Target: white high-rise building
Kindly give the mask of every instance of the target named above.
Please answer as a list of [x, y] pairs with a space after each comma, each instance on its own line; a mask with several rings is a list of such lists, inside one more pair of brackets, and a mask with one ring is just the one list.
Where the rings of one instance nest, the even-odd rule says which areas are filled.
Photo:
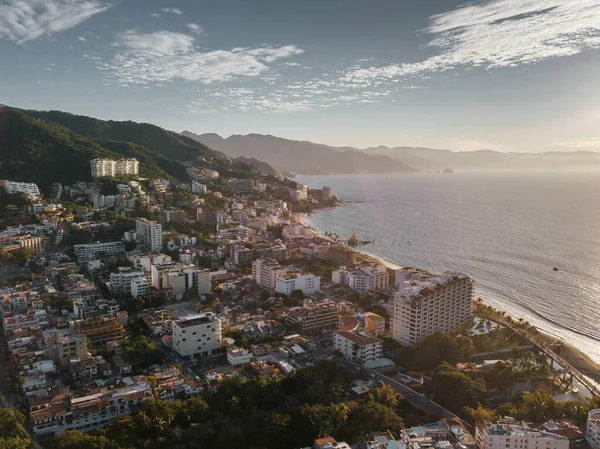
[[320, 289], [321, 285], [320, 281], [321, 277], [313, 274], [290, 273], [276, 278], [276, 282], [275, 291], [289, 296], [294, 290], [300, 290], [307, 295], [312, 295]]
[[136, 220], [136, 236], [139, 247], [140, 246], [146, 251], [151, 252], [160, 250], [162, 247], [162, 227], [160, 223], [156, 221], [151, 221], [143, 218]]
[[587, 441], [593, 449], [600, 449], [600, 409], [593, 409], [588, 414], [588, 418], [586, 428], [585, 437]]
[[173, 347], [181, 357], [186, 357], [192, 356], [207, 357], [213, 355], [215, 351], [221, 348], [221, 321], [212, 313], [201, 313], [203, 314], [190, 315], [182, 317], [173, 323], [173, 328], [172, 332], [173, 340]]
[[468, 276], [456, 273], [448, 272], [441, 275], [435, 275], [421, 270], [412, 270], [406, 279], [399, 284], [390, 305], [390, 326], [393, 339], [403, 345], [409, 346], [417, 344], [425, 337], [438, 331], [449, 332], [467, 321], [471, 316], [473, 307], [474, 289], [474, 281]]
[[277, 278], [285, 275], [286, 271], [277, 261], [271, 258], [263, 258], [252, 261], [252, 275], [254, 280], [261, 286], [270, 290], [275, 289]]
[[39, 189], [37, 185], [33, 183], [17, 182], [6, 180], [2, 180], [4, 181], [0, 181], [0, 184], [3, 185], [7, 193], [11, 194], [16, 193], [23, 193], [27, 195], [33, 199], [37, 199], [40, 197], [40, 193]]
[[131, 285], [133, 280], [142, 277], [146, 277], [149, 281], [149, 276], [140, 270], [134, 270], [129, 267], [119, 267], [117, 272], [114, 272], [110, 274], [109, 288], [112, 294], [131, 293]]
[[518, 422], [513, 418], [506, 418], [496, 423], [486, 422], [479, 423], [476, 428], [475, 438], [478, 449], [504, 449], [508, 448], [529, 449], [569, 449], [569, 438], [531, 428], [524, 422]]
[[107, 159], [95, 159], [90, 162], [91, 174], [93, 178], [104, 177], [113, 177], [117, 175], [138, 174], [139, 172], [139, 162], [133, 158], [128, 159], [115, 160]]

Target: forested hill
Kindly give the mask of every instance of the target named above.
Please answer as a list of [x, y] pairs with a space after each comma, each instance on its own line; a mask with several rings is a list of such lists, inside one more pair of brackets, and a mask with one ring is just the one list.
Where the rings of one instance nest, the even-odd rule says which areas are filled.
[[187, 179], [185, 162], [193, 161], [203, 167], [218, 170], [223, 176], [246, 177], [256, 169], [245, 163], [234, 161], [196, 141], [153, 125], [130, 122], [107, 121], [55, 111], [30, 111], [6, 107], [0, 109], [0, 179], [34, 182], [46, 193], [54, 182], [70, 183], [90, 180], [90, 160], [100, 157], [116, 158], [135, 157], [140, 161], [140, 175], [153, 178], [160, 177], [183, 181]]

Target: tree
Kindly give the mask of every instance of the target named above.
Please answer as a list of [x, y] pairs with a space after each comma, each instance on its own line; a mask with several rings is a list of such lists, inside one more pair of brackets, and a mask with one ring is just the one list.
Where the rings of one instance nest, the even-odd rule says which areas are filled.
[[398, 350], [396, 359], [399, 364], [410, 370], [417, 371], [426, 371], [434, 368], [443, 362], [447, 362], [453, 365], [459, 362], [465, 362], [470, 360], [474, 353], [474, 349], [472, 341], [467, 337], [462, 337], [456, 338], [448, 334], [437, 332], [426, 337], [416, 346], [409, 348], [405, 348]]
[[86, 434], [78, 430], [73, 431], [69, 431], [58, 436], [53, 441], [51, 447], [53, 449], [119, 449], [119, 446], [114, 442], [103, 436], [93, 436], [89, 434]]
[[301, 416], [304, 422], [306, 430], [310, 433], [311, 439], [324, 437], [332, 435], [340, 429], [345, 423], [348, 418], [350, 408], [344, 403], [326, 405], [322, 404], [306, 405], [302, 406], [301, 411]]
[[384, 384], [377, 388], [371, 389], [368, 394], [370, 400], [391, 408], [395, 408], [399, 402], [403, 398], [401, 394], [395, 392], [393, 388], [388, 384]]
[[486, 400], [487, 396], [487, 390], [485, 384], [482, 379], [474, 379], [462, 372], [454, 368], [447, 363], [443, 363], [436, 368], [432, 377], [431, 381], [427, 384], [426, 389], [439, 404], [451, 410], [458, 411], [466, 406], [476, 407], [478, 403]]
[[364, 435], [370, 431], [382, 431], [389, 430], [398, 435], [405, 425], [402, 418], [396, 414], [392, 407], [370, 400], [366, 402], [353, 411], [347, 427], [353, 427], [354, 438]]

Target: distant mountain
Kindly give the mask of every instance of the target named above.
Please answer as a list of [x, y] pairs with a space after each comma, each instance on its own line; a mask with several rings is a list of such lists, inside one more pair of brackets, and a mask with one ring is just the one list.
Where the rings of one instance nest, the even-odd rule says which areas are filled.
[[379, 147], [360, 150], [366, 154], [382, 154], [401, 161], [421, 170], [442, 170], [449, 168], [456, 170], [508, 170], [541, 169], [581, 168], [593, 166], [600, 166], [600, 153], [579, 151], [575, 152], [509, 153], [487, 150], [457, 152], [417, 147], [400, 147], [390, 148]]
[[55, 111], [29, 111], [5, 107], [0, 109], [0, 179], [35, 182], [46, 193], [53, 182], [69, 183], [90, 180], [90, 160], [100, 157], [114, 158], [135, 157], [140, 161], [140, 175], [150, 177], [163, 177], [183, 181], [187, 180], [185, 161], [196, 161], [201, 157], [203, 166], [217, 170], [224, 176], [247, 177], [257, 170], [241, 161], [234, 161], [196, 141], [153, 125], [130, 122], [107, 121]]
[[[234, 135], [226, 139], [216, 134], [203, 134], [198, 136], [188, 132], [182, 133], [233, 157], [244, 155], [266, 161], [279, 171], [288, 171], [302, 174], [319, 173], [389, 172], [402, 171], [402, 167], [411, 167], [421, 171], [450, 169], [455, 170], [501, 170], [550, 169], [600, 167], [600, 153], [581, 151], [574, 152], [508, 153], [482, 149], [477, 151], [455, 151], [434, 149], [423, 147], [396, 147], [392, 148], [383, 146], [361, 149], [350, 147], [334, 147], [308, 142], [301, 142], [283, 139], [277, 137], [253, 134], [245, 136]], [[384, 156], [389, 157], [392, 161], [385, 159], [361, 159], [356, 153], [378, 158]], [[401, 169], [390, 163], [402, 162]], [[381, 167], [381, 163], [390, 164], [388, 168]], [[343, 163], [339, 162], [345, 158], [349, 158]], [[371, 161], [368, 166], [365, 161]]]
[[223, 138], [217, 134], [207, 134], [197, 135], [185, 130], [182, 135], [196, 140], [212, 148], [235, 158], [239, 157], [254, 158], [267, 163], [279, 172], [288, 172], [300, 174], [332, 174], [355, 173], [406, 173], [418, 171], [399, 160], [395, 160], [385, 155], [367, 154], [352, 148], [336, 148], [310, 142], [289, 140], [269, 135], [252, 134], [246, 135], [233, 135], [227, 138]]

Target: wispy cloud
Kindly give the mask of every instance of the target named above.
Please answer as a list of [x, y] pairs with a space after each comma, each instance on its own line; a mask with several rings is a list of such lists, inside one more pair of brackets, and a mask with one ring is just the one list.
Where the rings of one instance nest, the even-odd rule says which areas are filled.
[[115, 46], [117, 53], [112, 60], [101, 63], [99, 67], [107, 72], [108, 77], [122, 84], [155, 84], [179, 79], [181, 80], [206, 84], [262, 75], [269, 70], [269, 63], [302, 53], [301, 49], [293, 45], [279, 46], [263, 46], [255, 48], [236, 48], [229, 50], [202, 51], [196, 48], [194, 36], [186, 34], [167, 31], [159, 31], [151, 33], [140, 33], [135, 30], [130, 30], [117, 35]]
[[199, 35], [204, 34], [204, 28], [199, 25], [194, 23], [190, 23], [188, 24], [187, 25], [188, 29], [190, 29], [192, 33], [197, 34]]
[[8, 0], [0, 4], [0, 38], [5, 38], [20, 44], [67, 30], [77, 26], [91, 17], [107, 10], [112, 6], [109, 2], [100, 0]]
[[177, 8], [164, 8], [160, 10], [163, 11], [161, 12], [168, 14], [182, 15], [183, 14], [182, 10], [181, 10]]
[[159, 18], [161, 17], [159, 13], [154, 13], [150, 15], [152, 16], [151, 17], [155, 18]]
[[436, 51], [436, 55], [415, 63], [392, 64], [380, 67], [352, 68], [345, 74], [344, 81], [361, 85], [369, 85], [377, 81], [403, 78], [430, 72], [451, 70], [461, 66], [480, 67], [490, 69], [536, 63], [547, 59], [577, 54], [587, 49], [600, 48], [600, 2], [596, 0], [487, 0], [463, 5], [452, 11], [432, 16], [426, 32], [433, 36], [427, 47]]
[[553, 144], [554, 147], [564, 150], [583, 151], [600, 151], [600, 137], [596, 138], [577, 138], [567, 139], [555, 142]]

